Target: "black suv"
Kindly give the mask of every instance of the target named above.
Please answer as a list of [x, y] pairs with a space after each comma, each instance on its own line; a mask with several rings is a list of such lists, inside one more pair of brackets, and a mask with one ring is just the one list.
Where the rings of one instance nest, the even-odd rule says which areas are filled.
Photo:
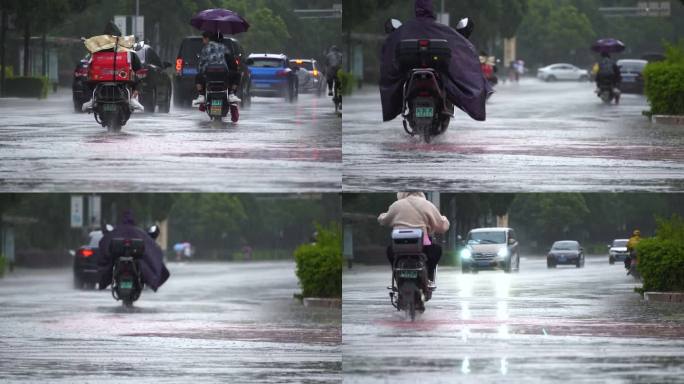
[[[178, 107], [190, 106], [192, 100], [195, 96], [195, 78], [198, 73], [198, 67], [199, 55], [203, 45], [201, 36], [192, 36], [184, 38], [181, 44], [175, 66], [174, 95], [174, 105]], [[244, 51], [237, 39], [229, 37], [225, 37], [222, 42], [226, 48], [226, 54], [235, 58], [228, 62], [229, 70], [233, 72], [239, 72], [241, 76], [240, 84], [236, 93], [238, 97], [242, 99], [241, 106], [249, 105], [249, 89], [251, 81], [249, 70], [245, 62], [246, 58]]]
[[163, 62], [155, 51], [148, 45], [143, 45], [136, 48], [135, 52], [141, 60], [142, 68], [136, 72], [137, 75], [140, 80], [140, 101], [147, 113], [155, 113], [155, 107], [159, 105], [159, 112], [168, 113], [170, 108], [172, 89], [171, 78], [166, 69], [172, 67], [171, 63]]
[[103, 236], [102, 231], [90, 231], [88, 244], [81, 246], [78, 250], [70, 252], [74, 258], [73, 269], [73, 275], [74, 287], [78, 289], [85, 288], [83, 287], [92, 289], [99, 280], [98, 262], [100, 257], [99, 247], [99, 243]]

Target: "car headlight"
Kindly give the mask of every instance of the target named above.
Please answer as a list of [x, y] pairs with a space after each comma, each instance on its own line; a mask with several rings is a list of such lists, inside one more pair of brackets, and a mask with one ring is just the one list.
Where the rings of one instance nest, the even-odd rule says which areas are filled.
[[461, 258], [464, 259], [471, 259], [472, 255], [471, 249], [465, 248], [461, 251]]
[[507, 248], [502, 248], [497, 252], [497, 256], [501, 258], [505, 258], [509, 256], [509, 252]]

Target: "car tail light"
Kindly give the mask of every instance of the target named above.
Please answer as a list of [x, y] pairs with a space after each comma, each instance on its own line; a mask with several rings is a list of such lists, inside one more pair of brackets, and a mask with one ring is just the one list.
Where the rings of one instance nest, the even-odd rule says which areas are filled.
[[91, 257], [94, 253], [94, 251], [90, 249], [85, 249], [81, 250], [81, 256], [88, 258], [86, 257]]
[[149, 70], [146, 68], [144, 68], [137, 71], [136, 72], [137, 76], [142, 79], [146, 78]]
[[183, 67], [184, 63], [182, 58], [177, 58], [176, 63], [176, 70], [177, 74], [181, 74]]
[[276, 72], [276, 76], [279, 77], [286, 77], [288, 75], [288, 71], [284, 69]]
[[319, 73], [317, 69], [314, 69], [313, 71], [313, 75], [314, 77], [318, 77]]
[[87, 77], [88, 72], [88, 68], [86, 67], [78, 67], [74, 72], [74, 76], [77, 77]]

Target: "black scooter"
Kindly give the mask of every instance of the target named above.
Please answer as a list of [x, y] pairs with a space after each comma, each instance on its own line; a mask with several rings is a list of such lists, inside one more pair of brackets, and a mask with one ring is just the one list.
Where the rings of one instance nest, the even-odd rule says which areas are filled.
[[[145, 247], [143, 239], [114, 238], [110, 243], [110, 253], [114, 260], [111, 288], [113, 299], [122, 301], [124, 307], [132, 307], [133, 303], [138, 300], [144, 287], [143, 279], [140, 262], [145, 253]], [[148, 235], [155, 240], [159, 234], [159, 228], [155, 225], [148, 230]]]
[[[407, 74], [404, 81], [402, 107], [403, 126], [406, 132], [412, 136], [417, 135], [422, 136], [425, 142], [429, 143], [433, 137], [445, 132], [453, 115], [453, 105], [449, 102], [442, 77], [448, 70], [451, 52], [447, 41], [442, 39], [406, 39], [400, 41], [396, 59], [403, 73]], [[468, 39], [474, 24], [466, 17], [460, 21], [457, 30]], [[385, 32], [389, 34], [400, 28], [402, 24], [398, 19], [388, 19], [385, 24]]]
[[223, 66], [208, 66], [205, 72], [206, 77], [205, 94], [205, 102], [198, 105], [199, 111], [205, 111], [211, 120], [220, 122], [230, 111], [231, 121], [235, 124], [239, 119], [239, 110], [238, 103], [230, 103], [228, 100], [228, 84], [226, 80], [227, 72]]
[[425, 311], [425, 303], [431, 299], [434, 288], [428, 285], [427, 258], [423, 251], [423, 229], [409, 229], [395, 229], [392, 233], [392, 249], [394, 257], [391, 286], [388, 287], [391, 304], [399, 311], [404, 310], [411, 321], [415, 321], [416, 313]]

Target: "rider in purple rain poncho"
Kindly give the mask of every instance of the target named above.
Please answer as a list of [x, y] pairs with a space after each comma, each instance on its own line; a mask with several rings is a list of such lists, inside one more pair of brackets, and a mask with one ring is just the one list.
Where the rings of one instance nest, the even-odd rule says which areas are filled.
[[478, 55], [476, 50], [469, 40], [450, 27], [436, 22], [431, 0], [415, 0], [415, 12], [416, 18], [407, 22], [388, 36], [382, 48], [380, 88], [383, 113], [383, 121], [392, 120], [402, 112], [403, 92], [403, 84], [406, 78], [406, 73], [402, 73], [396, 60], [396, 52], [399, 42], [404, 39], [444, 39], [448, 41], [452, 54], [448, 71], [443, 78], [449, 101], [462, 110], [475, 120], [482, 121], [486, 120], [486, 99], [493, 91], [482, 73]]
[[110, 232], [105, 234], [99, 243], [99, 249], [102, 257], [99, 261], [100, 277], [99, 289], [105, 289], [112, 281], [112, 269], [114, 261], [112, 256], [109, 251], [109, 245], [112, 239], [117, 238], [126, 238], [131, 239], [136, 238], [144, 240], [145, 250], [144, 255], [140, 263], [144, 283], [155, 291], [169, 278], [170, 274], [163, 261], [163, 253], [161, 249], [148, 233], [137, 227], [132, 212], [128, 210], [123, 213], [119, 224]]

